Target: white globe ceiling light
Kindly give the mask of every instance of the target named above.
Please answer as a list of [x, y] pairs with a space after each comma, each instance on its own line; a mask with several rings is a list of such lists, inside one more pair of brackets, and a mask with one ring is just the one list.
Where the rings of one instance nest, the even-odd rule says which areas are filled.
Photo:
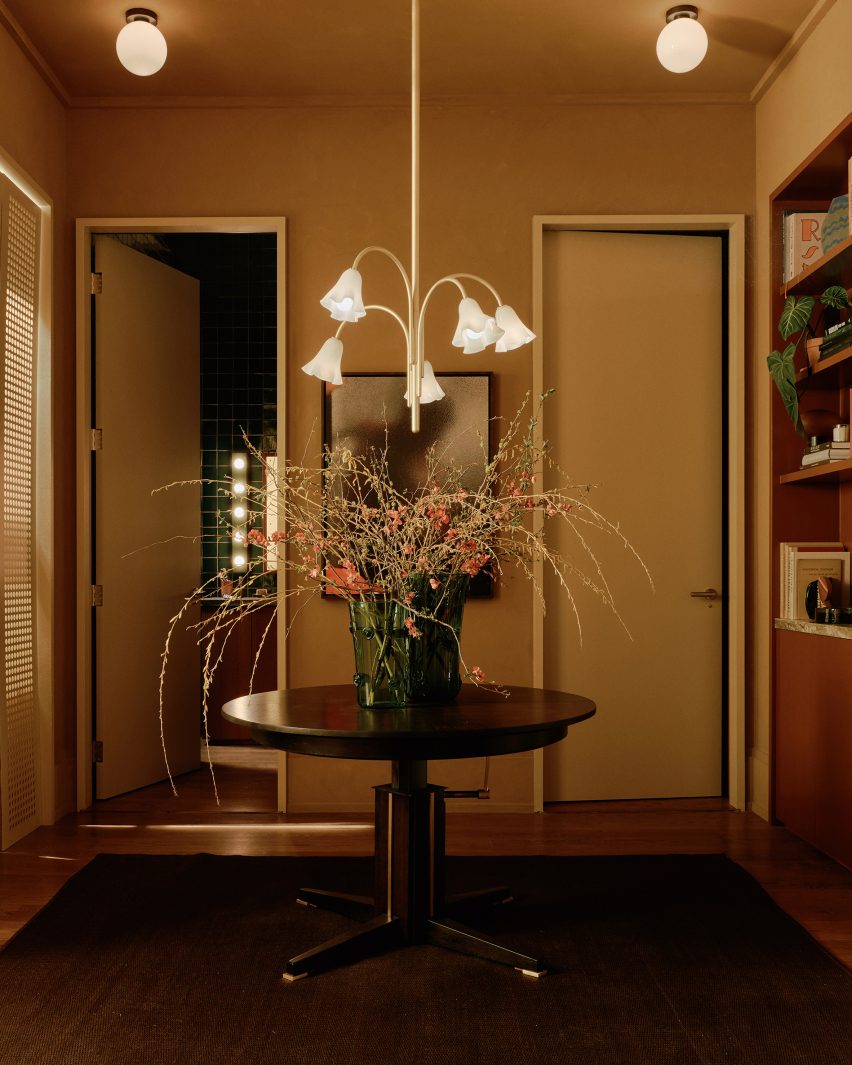
[[119, 32], [116, 42], [116, 51], [120, 62], [129, 71], [138, 76], [149, 76], [159, 71], [165, 63], [167, 56], [167, 42], [157, 25], [158, 19], [156, 13], [148, 9], [134, 7], [126, 12], [126, 24]]
[[698, 8], [692, 5], [679, 5], [668, 10], [666, 16], [666, 24], [660, 33], [656, 45], [657, 57], [664, 68], [675, 73], [685, 73], [697, 67], [705, 57], [708, 46], [708, 38], [705, 29], [698, 21]]
[[[443, 394], [424, 355], [424, 320], [427, 307], [436, 289], [448, 283], [460, 292], [459, 324], [452, 342], [467, 354], [473, 354], [494, 343], [499, 351], [511, 350], [534, 339], [534, 335], [502, 300], [494, 287], [481, 277], [467, 273], [453, 273], [440, 278], [421, 295], [423, 285], [420, 269], [420, 177], [419, 170], [420, 142], [420, 0], [411, 0], [411, 257], [408, 270], [396, 255], [384, 247], [373, 245], [363, 249], [333, 287], [320, 301], [339, 325], [335, 336], [326, 341], [316, 356], [301, 368], [305, 373], [334, 384], [341, 384], [340, 360], [343, 348], [338, 336], [348, 324], [355, 323], [370, 311], [380, 311], [394, 319], [402, 330], [406, 353], [407, 385], [405, 397], [411, 412], [411, 430], [416, 433], [420, 427], [420, 405], [442, 399]], [[360, 262], [369, 253], [380, 253], [392, 262], [401, 276], [406, 298], [401, 313], [386, 305], [362, 303]], [[495, 300], [496, 317], [485, 313], [476, 301], [468, 297], [463, 280], [482, 285]]]

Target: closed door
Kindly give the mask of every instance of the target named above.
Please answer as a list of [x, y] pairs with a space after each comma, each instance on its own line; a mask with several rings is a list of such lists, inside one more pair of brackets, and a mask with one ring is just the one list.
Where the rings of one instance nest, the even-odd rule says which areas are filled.
[[[199, 282], [122, 244], [112, 237], [95, 237], [95, 270], [102, 275], [102, 292], [94, 298], [94, 418], [103, 435], [103, 448], [94, 454], [94, 579], [102, 589], [103, 605], [94, 608], [94, 643], [95, 737], [101, 743], [102, 761], [96, 765], [96, 797], [105, 798], [162, 780], [166, 774], [158, 716], [160, 665], [169, 622], [199, 581], [200, 496], [198, 486], [156, 492], [166, 484], [200, 477]], [[194, 634], [181, 624], [172, 641], [164, 691], [164, 740], [174, 775], [199, 766], [200, 662]], [[198, 621], [198, 609], [186, 620]]]
[[[546, 583], [544, 686], [586, 694], [598, 703], [598, 716], [544, 753], [544, 797], [549, 801], [720, 795], [722, 787], [723, 735], [723, 534], [725, 517], [723, 499], [723, 242], [722, 237], [674, 234], [551, 231], [544, 236], [545, 386], [557, 389], [545, 407], [544, 428], [559, 465], [580, 482], [595, 484], [590, 503], [617, 523], [645, 560], [657, 590], [652, 591], [639, 565], [609, 537], [592, 539], [629, 636], [595, 595], [581, 587], [577, 596], [583, 643], [570, 606], [551, 580]], [[589, 570], [568, 534], [558, 532], [556, 544]]]

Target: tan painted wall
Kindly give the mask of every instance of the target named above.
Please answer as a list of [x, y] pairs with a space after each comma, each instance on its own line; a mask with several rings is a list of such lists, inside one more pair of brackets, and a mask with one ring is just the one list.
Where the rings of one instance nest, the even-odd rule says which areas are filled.
[[[68, 263], [69, 247], [65, 205], [66, 109], [0, 24], [0, 146], [54, 202], [54, 323], [53, 374], [54, 416], [57, 435], [65, 447], [55, 450], [54, 479], [62, 499], [73, 498], [73, 435], [74, 355], [72, 337], [72, 293]], [[54, 742], [56, 773], [56, 804], [58, 813], [73, 809], [75, 785], [74, 654], [73, 633], [73, 570], [67, 569], [74, 550], [73, 509], [63, 512], [58, 509], [55, 534], [56, 563], [62, 568], [55, 606], [55, 658], [54, 703], [57, 715]]]
[[[298, 372], [332, 330], [318, 300], [359, 248], [381, 242], [408, 259], [408, 112], [404, 109], [289, 109], [83, 110], [69, 112], [69, 216], [196, 215], [286, 215], [288, 219], [289, 402], [287, 440], [290, 454], [299, 453], [320, 416], [320, 385]], [[527, 321], [531, 319], [531, 217], [538, 213], [753, 212], [753, 112], [749, 106], [591, 106], [510, 109], [426, 106], [423, 116], [423, 277], [426, 282], [454, 269], [485, 274]], [[531, 598], [528, 584], [508, 582], [494, 601], [469, 603], [463, 636], [466, 659], [505, 683], [531, 682]], [[349, 682], [352, 672], [351, 647], [342, 603], [315, 602], [297, 620], [290, 641], [290, 684]], [[451, 294], [436, 300], [427, 325], [428, 353], [437, 370], [492, 369], [497, 373], [495, 399], [499, 413], [513, 413], [531, 382], [529, 351], [465, 359], [449, 346], [456, 302]], [[345, 331], [345, 369], [399, 370], [403, 365], [394, 322], [369, 320]], [[400, 282], [378, 259], [364, 263], [366, 296], [392, 303]], [[630, 284], [613, 263], [613, 285]], [[57, 446], [72, 448], [67, 433]], [[582, 456], [578, 456], [575, 473], [582, 477]]]
[[771, 713], [769, 695], [772, 626], [770, 596], [769, 517], [769, 404], [771, 388], [764, 360], [772, 345], [769, 299], [769, 261], [768, 202], [770, 194], [809, 153], [852, 110], [852, 66], [847, 45], [852, 38], [852, 0], [838, 0], [756, 106], [756, 222], [753, 246], [756, 267], [755, 340], [749, 385], [751, 410], [749, 447], [752, 494], [751, 592], [754, 609], [752, 691], [753, 749], [750, 759], [751, 793], [754, 810], [766, 818], [769, 813], [769, 765]]

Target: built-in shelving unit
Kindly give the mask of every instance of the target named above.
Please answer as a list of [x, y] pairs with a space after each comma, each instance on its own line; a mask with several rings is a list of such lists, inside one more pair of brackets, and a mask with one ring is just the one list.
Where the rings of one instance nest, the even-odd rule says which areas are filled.
[[[771, 443], [772, 475], [771, 535], [774, 633], [773, 662], [773, 812], [789, 829], [852, 868], [852, 714], [849, 710], [852, 675], [852, 628], [779, 618], [779, 543], [839, 541], [852, 549], [852, 459], [800, 469], [804, 441], [798, 436], [772, 383]], [[819, 295], [831, 284], [852, 288], [852, 235], [786, 284], [782, 283], [782, 234], [784, 212], [824, 209], [832, 198], [847, 191], [848, 162], [852, 152], [852, 113], [795, 170], [770, 198], [771, 238], [771, 333], [773, 344], [778, 343], [777, 322], [785, 299], [790, 295]], [[839, 421], [849, 421], [849, 390], [852, 386], [852, 349], [847, 349], [808, 368], [804, 350], [800, 351], [797, 375], [801, 406], [834, 410]]]

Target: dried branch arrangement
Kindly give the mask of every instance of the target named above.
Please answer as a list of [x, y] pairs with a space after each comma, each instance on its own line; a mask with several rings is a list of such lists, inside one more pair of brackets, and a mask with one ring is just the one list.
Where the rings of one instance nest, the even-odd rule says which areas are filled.
[[[394, 486], [388, 470], [389, 442], [360, 456], [341, 446], [326, 451], [321, 469], [280, 459], [274, 466], [252, 448], [253, 461], [263, 469], [263, 486], [248, 486], [250, 558], [245, 572], [233, 578], [233, 595], [196, 627], [203, 652], [203, 684], [205, 735], [210, 685], [237, 623], [250, 613], [273, 604], [276, 608], [262, 638], [265, 642], [278, 609], [290, 598], [303, 601], [290, 615], [291, 627], [306, 600], [325, 589], [350, 601], [367, 602], [380, 598], [399, 607], [408, 636], [418, 639], [425, 625], [444, 625], [445, 600], [463, 579], [485, 572], [496, 579], [510, 569], [529, 580], [543, 605], [545, 596], [537, 573], [550, 570], [569, 599], [581, 637], [580, 619], [574, 593], [578, 586], [589, 587], [623, 624], [598, 558], [589, 543], [590, 532], [603, 532], [632, 554], [653, 584], [644, 563], [619, 528], [590, 505], [591, 486], [574, 483], [551, 460], [548, 444], [536, 444], [536, 427], [546, 392], [532, 411], [529, 395], [505, 428], [490, 460], [486, 440], [480, 440], [483, 458], [481, 483], [471, 491], [469, 470], [456, 465], [451, 454], [432, 448], [426, 454], [426, 476], [414, 492], [403, 492]], [[194, 603], [215, 591], [216, 577], [197, 589], [170, 623], [160, 677], [161, 708], [172, 633]], [[555, 551], [548, 543], [548, 528], [554, 521], [566, 524], [576, 545], [578, 562]], [[270, 552], [288, 578], [274, 595], [253, 594], [267, 580]], [[260, 526], [269, 501], [278, 514], [277, 529], [264, 532]], [[480, 666], [467, 667], [462, 660], [463, 675], [475, 684], [489, 684]], [[546, 468], [548, 481], [559, 485], [543, 491], [536, 483], [536, 469]], [[223, 495], [230, 497], [231, 484], [220, 484]]]

